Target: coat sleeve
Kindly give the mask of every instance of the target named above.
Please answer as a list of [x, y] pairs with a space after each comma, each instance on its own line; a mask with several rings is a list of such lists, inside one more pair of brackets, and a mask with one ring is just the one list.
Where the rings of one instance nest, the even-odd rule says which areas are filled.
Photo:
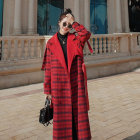
[[47, 43], [45, 50], [43, 61], [42, 68], [40, 69], [45, 71], [44, 74], [44, 94], [51, 94], [51, 64], [50, 62], [51, 54], [50, 50]]
[[[91, 33], [90, 32], [86, 30], [86, 28], [82, 25], [78, 24], [80, 23], [74, 22], [72, 25], [72, 26], [76, 31], [78, 35], [74, 38], [77, 40], [78, 40], [78, 42], [77, 46], [79, 46], [77, 50], [79, 54], [82, 54], [82, 58], [83, 56], [83, 49], [85, 45], [85, 42], [88, 41], [89, 37], [90, 39]], [[89, 110], [89, 101], [88, 96], [87, 81], [87, 77], [86, 68], [84, 62], [84, 60], [82, 64], [82, 68], [84, 75], [85, 89], [86, 100], [87, 104], [87, 110]], [[81, 51], [82, 53], [80, 53]]]
[[72, 28], [77, 32], [76, 40], [77, 38], [79, 40], [81, 45], [82, 45], [83, 48], [84, 46], [86, 41], [88, 41], [89, 37], [90, 39], [91, 33], [88, 31], [87, 31], [85, 27], [77, 22], [75, 22], [72, 24]]

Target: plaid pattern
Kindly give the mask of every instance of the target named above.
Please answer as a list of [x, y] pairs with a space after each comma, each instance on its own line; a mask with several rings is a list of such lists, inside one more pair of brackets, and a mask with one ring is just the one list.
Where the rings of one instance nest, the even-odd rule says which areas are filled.
[[48, 41], [46, 47], [44, 55], [44, 58], [42, 66], [42, 70], [45, 70], [44, 83], [44, 93], [47, 94], [51, 94], [52, 96], [52, 100], [54, 112], [53, 121], [53, 140], [72, 140], [72, 106], [73, 108], [73, 112], [78, 138], [78, 140], [91, 140], [90, 125], [89, 126], [88, 111], [88, 103], [86, 99], [86, 95], [85, 82], [84, 75], [82, 67], [83, 61], [83, 50], [84, 44], [89, 38], [91, 34], [84, 27], [84, 26], [76, 22], [72, 25], [78, 34], [78, 35], [68, 33], [67, 45], [68, 67], [68, 69], [66, 65], [63, 52], [57, 37], [57, 33]]

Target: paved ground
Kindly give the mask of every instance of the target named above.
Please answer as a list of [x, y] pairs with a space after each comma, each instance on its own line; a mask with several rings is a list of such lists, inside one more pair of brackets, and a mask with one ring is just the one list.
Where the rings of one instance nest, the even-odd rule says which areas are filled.
[[[89, 96], [90, 102], [90, 109], [89, 114], [92, 136], [92, 140], [140, 140], [140, 70], [135, 72], [127, 73], [119, 75], [108, 77], [91, 80], [88, 81]], [[47, 128], [40, 124], [39, 124], [38, 120], [39, 110], [43, 107], [45, 98], [44, 98], [42, 82], [41, 84], [37, 84], [8, 89], [0, 90], [0, 140], [22, 140], [20, 139], [29, 140], [52, 140], [52, 126], [47, 127]]]

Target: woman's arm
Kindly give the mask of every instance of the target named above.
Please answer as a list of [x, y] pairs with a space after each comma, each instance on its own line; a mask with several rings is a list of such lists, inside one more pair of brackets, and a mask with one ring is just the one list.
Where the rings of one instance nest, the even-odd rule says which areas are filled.
[[73, 22], [72, 27], [74, 28], [78, 35], [76, 36], [76, 40], [77, 38], [82, 44], [86, 44], [84, 43], [90, 38], [91, 34], [89, 31], [87, 31], [85, 27], [77, 22]]
[[75, 21], [74, 17], [70, 14], [67, 14], [66, 16], [69, 23], [71, 23], [73, 29], [75, 29], [75, 31], [76, 31], [78, 35], [76, 36], [76, 40], [77, 39], [81, 42], [79, 43], [85, 44], [86, 41], [90, 38], [91, 34], [90, 32], [86, 30], [86, 28], [82, 25]]

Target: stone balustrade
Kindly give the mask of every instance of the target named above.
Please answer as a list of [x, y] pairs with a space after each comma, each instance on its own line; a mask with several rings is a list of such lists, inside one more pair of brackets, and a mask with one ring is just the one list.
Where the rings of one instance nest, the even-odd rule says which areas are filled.
[[[43, 59], [45, 47], [48, 40], [52, 36], [4, 36], [0, 38], [0, 88], [4, 88], [16, 86], [29, 84], [41, 82], [43, 81], [44, 74], [41, 70], [41, 66]], [[91, 55], [88, 48], [86, 43], [84, 49], [84, 56], [85, 62], [87, 69], [87, 73], [88, 79], [100, 77], [119, 73], [126, 72], [130, 71], [140, 66], [140, 33], [120, 33], [122, 34], [116, 33], [118, 34], [95, 35], [91, 35], [89, 41], [94, 52]]]
[[[94, 52], [93, 52], [92, 56], [93, 55], [97, 56], [95, 55], [109, 54], [113, 54], [120, 53], [120, 36], [112, 35], [92, 35], [90, 39], [91, 40], [89, 40]], [[87, 50], [86, 52], [87, 48], [85, 51], [85, 55], [89, 55], [89, 53]]]
[[[126, 34], [120, 33], [122, 34], [118, 34], [92, 35], [89, 41], [94, 52], [91, 55], [87, 47], [86, 46], [84, 50], [84, 54], [87, 58], [87, 56], [111, 56], [129, 55], [133, 55], [140, 52], [140, 33]], [[48, 40], [51, 36], [12, 36], [8, 37], [0, 37], [0, 55], [1, 61], [13, 61], [26, 60], [33, 59], [42, 58], [44, 53], [45, 45]]]
[[44, 41], [49, 40], [47, 39], [51, 37], [34, 36], [12, 36], [8, 37], [9, 36], [5, 37], [0, 37], [0, 55], [1, 61], [6, 61], [4, 62], [13, 61], [26, 60], [33, 59], [42, 58], [44, 53], [44, 49], [46, 42]]

